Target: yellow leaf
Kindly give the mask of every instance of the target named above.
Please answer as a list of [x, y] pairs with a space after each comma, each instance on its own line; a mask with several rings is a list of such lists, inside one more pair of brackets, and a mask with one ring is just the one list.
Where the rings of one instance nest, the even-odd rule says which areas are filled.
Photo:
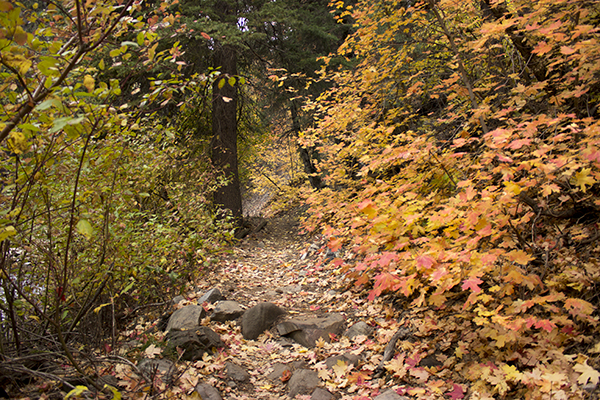
[[595, 369], [587, 364], [587, 360], [582, 364], [577, 364], [573, 367], [576, 372], [582, 373], [578, 379], [578, 384], [584, 385], [588, 383], [588, 381], [593, 384], [597, 385], [600, 379], [600, 373]]
[[104, 303], [97, 307], [93, 310], [94, 313], [98, 313], [100, 310], [106, 306], [112, 304], [110, 303]]
[[518, 370], [515, 366], [505, 364], [501, 367], [505, 374], [505, 379], [508, 381], [519, 381], [521, 378], [523, 374], [520, 372]]
[[79, 397], [84, 391], [88, 391], [88, 389], [86, 386], [78, 385], [67, 394], [64, 398], [64, 400], [66, 400], [73, 396], [75, 396]]
[[119, 391], [114, 387], [110, 385], [106, 384], [105, 384], [104, 388], [108, 388], [113, 393], [113, 397], [112, 400], [121, 400], [122, 397]]
[[347, 368], [348, 364], [342, 360], [338, 360], [336, 364], [332, 367], [332, 369], [335, 375], [339, 378], [343, 377], [345, 375]]
[[87, 220], [83, 219], [82, 219], [77, 223], [76, 227], [77, 231], [88, 239], [90, 239], [93, 233], [93, 229], [91, 225]]
[[575, 174], [573, 178], [575, 180], [575, 184], [579, 187], [581, 191], [586, 192], [586, 185], [590, 185], [589, 186], [593, 185], [596, 181], [591, 175], [590, 177], [591, 170], [592, 169], [588, 168], [575, 173]]
[[94, 90], [95, 86], [95, 82], [94, 78], [90, 75], [85, 75], [84, 80], [84, 86], [87, 88], [88, 92], [92, 92]]
[[520, 186], [515, 183], [511, 181], [510, 181], [503, 182], [504, 186], [505, 186], [507, 191], [515, 195], [519, 195], [521, 191], [522, 190]]
[[105, 64], [103, 59], [101, 59], [98, 65], [98, 67], [100, 70], [104, 70], [105, 68]]
[[15, 131], [10, 131], [10, 138], [8, 141], [9, 146], [14, 153], [19, 154], [26, 152], [29, 148], [29, 144], [23, 132]]
[[521, 250], [516, 250], [509, 252], [507, 255], [508, 259], [521, 265], [525, 265], [534, 258], [530, 256], [525, 252]]

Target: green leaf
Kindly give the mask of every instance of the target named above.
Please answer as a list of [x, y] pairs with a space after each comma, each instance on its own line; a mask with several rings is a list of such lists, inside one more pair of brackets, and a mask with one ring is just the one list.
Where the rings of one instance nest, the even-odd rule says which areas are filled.
[[139, 32], [136, 38], [137, 44], [141, 46], [142, 44], [143, 46], [145, 38], [145, 34], [142, 30], [142, 32]]
[[135, 282], [135, 281], [132, 280], [120, 293], [121, 295], [127, 293], [133, 286]]
[[55, 58], [46, 56], [42, 56], [41, 58], [40, 56], [40, 62], [37, 64], [38, 68], [43, 75], [48, 76], [54, 76], [59, 74], [59, 71], [56, 69], [57, 61]]
[[233, 87], [234, 85], [235, 87], [236, 82], [236, 78], [232, 76], [233, 77], [230, 77], [228, 81], [229, 85]]
[[77, 224], [76, 228], [78, 232], [84, 236], [88, 239], [92, 238], [93, 233], [93, 229], [91, 225], [88, 220], [82, 219], [81, 219]]
[[223, 78], [219, 81], [218, 85], [218, 89], [222, 89], [225, 84], [226, 81], [225, 78]]
[[47, 109], [54, 105], [54, 106], [58, 108], [60, 105], [60, 101], [56, 99], [48, 99], [44, 101], [36, 106], [36, 110], [42, 111]]
[[64, 128], [65, 126], [70, 125], [76, 125], [82, 123], [85, 118], [84, 116], [80, 116], [76, 118], [72, 117], [68, 117], [58, 118], [54, 120], [53, 126], [49, 131], [49, 133], [54, 133]]

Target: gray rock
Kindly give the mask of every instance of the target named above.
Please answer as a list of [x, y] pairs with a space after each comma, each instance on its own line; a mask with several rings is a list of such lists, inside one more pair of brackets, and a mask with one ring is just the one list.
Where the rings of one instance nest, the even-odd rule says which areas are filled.
[[217, 390], [212, 386], [208, 384], [204, 383], [200, 383], [195, 387], [195, 391], [199, 394], [201, 399], [204, 400], [222, 400], [222, 398]]
[[313, 392], [310, 398], [310, 400], [334, 400], [335, 396], [325, 389], [317, 387]]
[[172, 362], [168, 360], [164, 359], [153, 359], [143, 358], [138, 362], [137, 367], [140, 372], [145, 380], [149, 382], [153, 382], [156, 378], [160, 378], [164, 382], [170, 382], [177, 371], [176, 365]]
[[401, 396], [396, 393], [393, 389], [390, 389], [385, 392], [375, 397], [374, 400], [411, 400], [405, 396]]
[[255, 340], [266, 330], [272, 327], [281, 315], [285, 314], [285, 311], [272, 303], [264, 302], [265, 303], [260, 303], [253, 307], [245, 311], [242, 317], [241, 324], [242, 336], [247, 340]]
[[230, 362], [225, 363], [227, 376], [232, 380], [241, 383], [250, 381], [250, 376], [248, 372], [239, 366]]
[[195, 305], [189, 305], [177, 310], [170, 316], [166, 329], [167, 332], [173, 329], [186, 330], [193, 329], [197, 328], [200, 324], [200, 320], [206, 316], [206, 312], [201, 306]]
[[293, 361], [295, 362], [285, 364], [281, 363], [277, 363], [272, 366], [273, 371], [267, 375], [268, 380], [275, 381], [280, 380], [285, 372], [289, 371], [290, 374], [296, 370], [304, 367], [304, 363], [301, 361]]
[[181, 357], [183, 360], [190, 361], [201, 359], [204, 353], [212, 354], [214, 353], [213, 349], [225, 347], [225, 345], [218, 334], [207, 327], [201, 326], [196, 329], [183, 331], [179, 330], [172, 330], [167, 333], [166, 338], [170, 349], [175, 350], [178, 348], [184, 351], [183, 355]]
[[290, 285], [283, 287], [276, 290], [279, 293], [299, 293], [302, 289], [303, 288], [299, 285]]
[[289, 395], [290, 398], [294, 398], [297, 394], [310, 394], [319, 384], [320, 380], [316, 371], [307, 369], [301, 369], [295, 371], [290, 379], [288, 383]]
[[361, 321], [353, 325], [348, 329], [346, 331], [343, 335], [351, 339], [358, 335], [368, 336], [372, 333], [373, 329], [372, 327], [371, 327], [363, 321]]
[[212, 321], [223, 322], [236, 319], [243, 315], [244, 311], [237, 302], [233, 301], [221, 301], [216, 304], [213, 314], [210, 317]]
[[172, 304], [177, 304], [182, 301], [185, 300], [185, 297], [181, 295], [179, 295], [175, 297], [172, 300]]
[[291, 319], [277, 325], [278, 332], [282, 336], [286, 336], [292, 339], [306, 347], [314, 347], [318, 338], [323, 338], [326, 342], [330, 342], [330, 334], [340, 335], [343, 331], [345, 327], [345, 319], [340, 313], [331, 313], [323, 316], [311, 318], [299, 318]]
[[198, 304], [202, 304], [205, 302], [210, 303], [214, 303], [218, 301], [223, 300], [225, 299], [218, 288], [215, 288], [211, 289], [202, 296], [201, 297], [197, 302]]
[[358, 356], [351, 353], [343, 353], [345, 354], [330, 357], [326, 359], [325, 363], [328, 369], [334, 368], [332, 367], [336, 365], [337, 365], [338, 361], [340, 360], [344, 362], [348, 365], [352, 364], [356, 367], [359, 363], [359, 358]]

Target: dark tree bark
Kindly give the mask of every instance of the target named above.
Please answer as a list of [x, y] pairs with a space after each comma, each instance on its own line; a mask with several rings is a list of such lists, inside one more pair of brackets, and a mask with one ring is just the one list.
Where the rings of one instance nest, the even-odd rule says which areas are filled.
[[[319, 190], [324, 187], [322, 180], [318, 172], [311, 159], [310, 150], [301, 145], [298, 145], [298, 149], [300, 157], [304, 167], [305, 172], [308, 174], [308, 178], [310, 183], [313, 188]], [[292, 118], [292, 125], [294, 133], [298, 138], [301, 129], [297, 107], [295, 103], [292, 100], [290, 109]]]
[[[214, 68], [219, 68], [221, 75], [213, 85], [213, 103], [211, 157], [214, 167], [227, 178], [227, 185], [218, 188], [213, 197], [215, 205], [230, 211], [237, 224], [241, 226], [242, 218], [242, 204], [238, 169], [237, 146], [237, 84], [231, 85], [228, 79], [237, 75], [237, 58], [235, 48], [228, 45], [221, 46], [217, 45], [213, 53]], [[221, 83], [223, 78], [225, 82]]]

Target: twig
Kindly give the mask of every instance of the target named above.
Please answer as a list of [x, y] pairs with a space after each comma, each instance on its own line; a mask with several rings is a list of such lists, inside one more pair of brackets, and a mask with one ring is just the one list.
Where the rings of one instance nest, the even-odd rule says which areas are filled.
[[385, 370], [385, 362], [391, 360], [395, 352], [395, 347], [398, 340], [405, 340], [410, 334], [410, 330], [405, 327], [400, 327], [397, 331], [392, 337], [386, 346], [381, 362], [375, 370], [374, 377], [378, 378], [382, 376]]

